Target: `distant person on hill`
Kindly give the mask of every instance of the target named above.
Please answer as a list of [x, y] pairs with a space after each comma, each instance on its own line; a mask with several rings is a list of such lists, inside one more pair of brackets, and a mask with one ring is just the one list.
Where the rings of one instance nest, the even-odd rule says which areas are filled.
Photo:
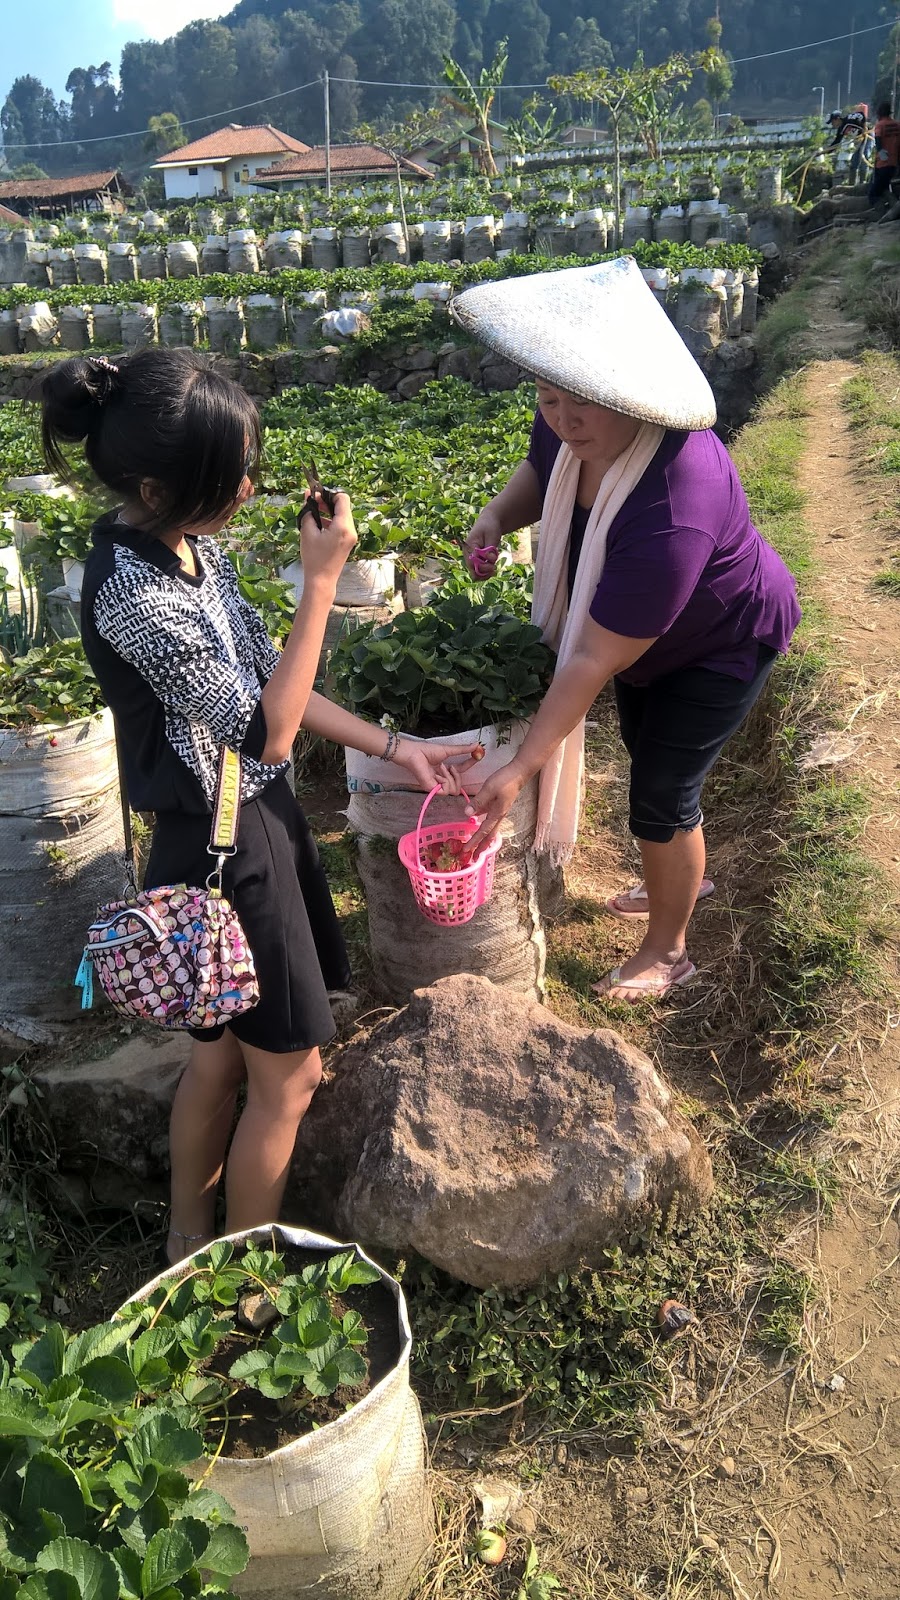
[[826, 148], [826, 153], [834, 152], [839, 148], [845, 137], [850, 137], [854, 143], [849, 165], [850, 183], [859, 183], [862, 170], [868, 170], [874, 146], [868, 122], [868, 105], [861, 103], [846, 113], [836, 110], [831, 113], [826, 130], [834, 131], [833, 143]]
[[884, 101], [878, 105], [874, 136], [875, 149], [874, 168], [868, 191], [869, 202], [875, 204], [887, 192], [900, 171], [900, 123], [894, 118], [890, 101]]

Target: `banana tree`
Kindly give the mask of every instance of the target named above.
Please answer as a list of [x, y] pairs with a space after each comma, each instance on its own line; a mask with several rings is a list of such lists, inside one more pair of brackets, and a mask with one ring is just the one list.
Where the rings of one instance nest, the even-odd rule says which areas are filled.
[[490, 117], [497, 91], [501, 87], [508, 63], [508, 40], [502, 39], [497, 44], [492, 62], [481, 70], [477, 78], [473, 80], [453, 57], [444, 54], [444, 78], [454, 92], [446, 97], [456, 110], [474, 117], [478, 128], [481, 144], [479, 155], [479, 168], [486, 177], [498, 176], [490, 135]]

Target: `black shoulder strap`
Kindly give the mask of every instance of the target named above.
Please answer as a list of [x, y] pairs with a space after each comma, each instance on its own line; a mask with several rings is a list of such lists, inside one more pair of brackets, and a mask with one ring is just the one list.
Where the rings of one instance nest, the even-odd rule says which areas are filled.
[[124, 856], [129, 886], [133, 894], [137, 894], [137, 864], [130, 807], [120, 739], [117, 726], [113, 718], [121, 807], [125, 850]]

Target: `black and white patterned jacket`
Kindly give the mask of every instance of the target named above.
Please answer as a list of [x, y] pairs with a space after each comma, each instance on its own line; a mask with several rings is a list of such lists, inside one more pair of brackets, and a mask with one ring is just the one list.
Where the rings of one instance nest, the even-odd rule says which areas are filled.
[[82, 634], [85, 650], [107, 701], [116, 717], [132, 807], [137, 811], [201, 813], [212, 809], [220, 745], [227, 744], [243, 756], [243, 800], [252, 799], [288, 767], [287, 762], [274, 766], [260, 760], [268, 736], [260, 695], [279, 658], [260, 617], [241, 595], [231, 562], [212, 538], [193, 539], [198, 576], [187, 574], [176, 554], [161, 542], [119, 523], [112, 514], [96, 523], [82, 591]]

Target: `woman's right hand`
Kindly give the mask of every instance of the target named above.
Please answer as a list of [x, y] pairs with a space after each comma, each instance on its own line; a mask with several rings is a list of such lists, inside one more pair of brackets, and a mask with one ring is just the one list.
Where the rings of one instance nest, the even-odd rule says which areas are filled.
[[357, 537], [350, 498], [343, 491], [335, 494], [335, 507], [332, 515], [320, 494], [316, 496], [323, 527], [318, 527], [312, 512], [308, 512], [300, 521], [301, 559], [305, 582], [319, 580], [335, 588], [340, 573], [357, 541]]
[[489, 508], [485, 508], [474, 524], [464, 543], [466, 561], [477, 580], [484, 581], [492, 576], [496, 568], [502, 531]]

